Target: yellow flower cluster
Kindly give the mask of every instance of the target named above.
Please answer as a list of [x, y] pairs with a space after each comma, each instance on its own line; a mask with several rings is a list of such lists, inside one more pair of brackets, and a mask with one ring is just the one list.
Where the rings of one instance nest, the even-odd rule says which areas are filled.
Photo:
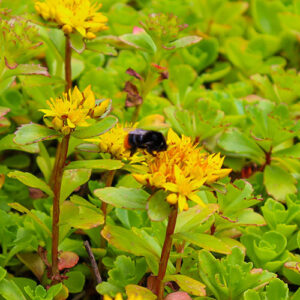
[[94, 94], [89, 86], [82, 92], [80, 92], [76, 85], [72, 92], [70, 89], [68, 93], [64, 93], [61, 97], [54, 99], [51, 98], [47, 103], [51, 109], [40, 109], [40, 111], [44, 113], [44, 118], [51, 117], [51, 126], [58, 131], [61, 131], [62, 134], [67, 135], [78, 126], [81, 127], [87, 127], [91, 125], [87, 121], [88, 119], [101, 117], [108, 109], [110, 105], [110, 99], [106, 99], [96, 106], [96, 102]]
[[65, 34], [70, 34], [75, 30], [79, 32], [82, 36], [88, 39], [92, 39], [96, 37], [95, 33], [107, 29], [106, 22], [109, 20], [102, 13], [98, 12], [102, 5], [103, 4], [91, 4], [89, 0], [45, 0], [44, 2], [36, 1], [35, 7], [36, 11], [46, 20], [50, 20], [56, 23], [61, 27]]
[[227, 176], [231, 171], [231, 169], [221, 169], [225, 157], [221, 158], [219, 153], [210, 155], [206, 153], [201, 152], [201, 148], [197, 148], [197, 145], [193, 143], [189, 137], [183, 136], [180, 138], [171, 128], [168, 133], [167, 143], [169, 148], [166, 151], [160, 152], [154, 157], [149, 155], [147, 159], [149, 170], [147, 174], [134, 174], [134, 176], [140, 183], [145, 184], [168, 191], [167, 201], [171, 204], [178, 204], [180, 211], [188, 209], [187, 198], [203, 206], [205, 205], [196, 193], [201, 186], [206, 183], [211, 183], [220, 178]]
[[128, 161], [131, 163], [136, 163], [144, 161], [144, 157], [136, 153], [130, 156], [130, 150], [126, 147], [126, 143], [127, 137], [129, 132], [135, 128], [136, 128], [137, 124], [130, 125], [130, 124], [126, 125], [118, 124], [117, 125], [105, 133], [95, 139], [89, 140], [98, 144], [101, 153], [108, 153], [115, 159]]
[[[143, 300], [142, 296], [140, 295], [131, 294], [128, 298], [128, 300]], [[123, 300], [122, 294], [120, 293], [119, 292], [116, 296], [116, 298], [115, 296], [114, 300]], [[104, 295], [104, 300], [113, 300], [113, 299], [113, 298], [110, 297], [106, 295]]]

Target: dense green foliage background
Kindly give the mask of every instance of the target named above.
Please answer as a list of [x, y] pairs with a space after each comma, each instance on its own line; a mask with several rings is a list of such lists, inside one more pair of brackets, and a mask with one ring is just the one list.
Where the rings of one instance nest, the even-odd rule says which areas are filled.
[[[244, 300], [266, 299], [271, 300], [300, 299], [300, 230], [300, 199], [299, 195], [300, 161], [300, 102], [300, 0], [263, 0], [241, 1], [217, 0], [104, 0], [101, 11], [108, 17], [108, 29], [97, 38], [86, 43], [86, 50], [72, 53], [72, 80], [82, 91], [89, 83], [98, 98], [112, 98], [112, 114], [122, 123], [131, 121], [135, 107], [125, 109], [126, 94], [124, 87], [126, 82], [136, 80], [125, 71], [130, 67], [144, 77], [152, 59], [148, 44], [133, 47], [123, 42], [126, 34], [132, 33], [134, 26], [141, 26], [152, 13], [175, 14], [180, 23], [189, 25], [179, 33], [179, 37], [194, 36], [202, 38], [199, 42], [174, 50], [162, 49], [167, 53], [161, 63], [167, 68], [168, 77], [152, 89], [144, 100], [139, 116], [139, 127], [167, 132], [169, 126], [179, 134], [191, 137], [201, 144], [206, 151], [227, 156], [223, 164], [233, 170], [229, 177], [214, 185], [215, 191], [202, 189], [198, 194], [209, 205], [200, 212], [194, 207], [182, 214], [174, 237], [176, 247], [183, 244], [184, 251], [172, 251], [168, 270], [169, 292], [180, 289], [188, 292], [193, 299]], [[107, 166], [67, 169], [63, 183], [63, 200], [70, 199], [62, 204], [60, 249], [79, 258], [79, 262], [68, 265], [64, 286], [55, 286], [46, 292], [41, 285], [47, 286], [47, 269], [41, 257], [50, 249], [52, 192], [45, 182], [49, 181], [57, 143], [53, 140], [23, 146], [13, 143], [14, 133], [19, 125], [31, 122], [43, 124], [42, 113], [37, 110], [46, 107], [46, 100], [60, 95], [64, 89], [64, 35], [61, 30], [38, 25], [22, 40], [15, 43], [8, 33], [3, 20], [14, 20], [22, 24], [8, 30], [23, 32], [26, 20], [37, 21], [33, 2], [28, 0], [2, 0], [0, 65], [0, 169], [2, 186], [0, 193], [0, 299], [52, 299], [62, 289], [70, 291], [69, 299], [82, 292], [82, 299], [98, 298], [83, 241], [89, 238], [97, 260], [102, 260], [103, 283], [97, 286], [98, 293], [114, 296], [118, 292], [124, 293], [128, 284], [147, 285], [150, 274], [156, 272], [166, 227], [166, 211], [132, 210], [125, 210], [126, 204], [110, 206], [106, 230], [108, 244], [103, 249], [100, 236], [103, 220], [100, 200], [92, 191], [104, 187]], [[113, 184], [118, 190], [115, 197], [126, 196], [146, 200], [148, 195], [130, 174], [136, 170], [124, 169], [117, 171]], [[74, 138], [69, 149], [69, 161], [104, 158], [98, 154], [81, 152], [75, 147], [80, 143]], [[175, 275], [175, 261], [182, 257], [181, 275]], [[31, 173], [36, 177], [22, 177], [20, 171]], [[41, 66], [21, 69], [26, 63]], [[134, 188], [136, 193], [125, 195], [130, 191], [121, 189]], [[206, 296], [202, 296], [203, 286], [199, 282], [206, 286]], [[16, 68], [7, 68], [15, 63], [20, 65]], [[31, 47], [42, 42], [38, 47]]]

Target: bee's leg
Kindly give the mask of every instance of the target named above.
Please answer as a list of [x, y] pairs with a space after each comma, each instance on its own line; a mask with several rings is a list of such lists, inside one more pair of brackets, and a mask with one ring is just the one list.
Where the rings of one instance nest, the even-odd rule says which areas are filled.
[[130, 150], [130, 156], [131, 156], [136, 152], [137, 148], [136, 147], [132, 147]]
[[153, 156], [154, 157], [157, 155], [153, 153], [153, 149], [152, 151], [150, 144], [147, 148], [147, 152]]

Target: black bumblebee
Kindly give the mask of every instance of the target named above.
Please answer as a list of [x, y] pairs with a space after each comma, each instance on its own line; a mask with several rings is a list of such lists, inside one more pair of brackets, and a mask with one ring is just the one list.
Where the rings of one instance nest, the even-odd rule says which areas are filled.
[[146, 149], [148, 153], [154, 156], [155, 156], [153, 152], [156, 151], [158, 152], [167, 150], [167, 146], [165, 138], [162, 133], [155, 131], [149, 130], [135, 129], [128, 134], [124, 142], [125, 148], [130, 149], [132, 155], [135, 153], [138, 148], [145, 149]]

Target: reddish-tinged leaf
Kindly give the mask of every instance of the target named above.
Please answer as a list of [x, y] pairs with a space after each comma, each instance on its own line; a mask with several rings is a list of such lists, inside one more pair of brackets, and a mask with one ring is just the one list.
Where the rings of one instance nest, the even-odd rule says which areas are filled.
[[6, 57], [4, 57], [4, 59], [6, 67], [13, 70], [14, 69], [18, 66], [18, 64], [14, 62], [15, 63], [10, 63]]
[[68, 269], [73, 267], [78, 263], [79, 257], [76, 253], [68, 251], [67, 251], [60, 253], [58, 268], [59, 266], [59, 270]]
[[16, 130], [14, 139], [13, 140], [16, 144], [21, 145], [28, 145], [42, 141], [47, 140], [54, 139], [58, 137], [60, 135], [54, 130], [53, 130], [41, 125], [32, 123], [30, 124], [25, 124], [21, 126]]
[[30, 198], [35, 199], [39, 199], [45, 197], [45, 195], [40, 189], [34, 188], [29, 188], [29, 194]]
[[0, 107], [0, 118], [6, 115], [10, 110], [10, 108], [4, 107]]
[[176, 293], [172, 293], [166, 296], [164, 300], [192, 300], [192, 298], [185, 292], [174, 292]]
[[50, 76], [48, 72], [47, 68], [44, 67], [38, 64], [21, 64], [7, 69], [2, 78], [3, 80], [12, 76], [25, 75], [41, 75], [49, 77]]
[[127, 69], [126, 72], [127, 74], [136, 78], [140, 80], [143, 80], [142, 76], [136, 72], [136, 71], [131, 68]]
[[157, 276], [151, 275], [147, 278], [147, 288], [154, 293], [157, 291]]
[[127, 107], [131, 107], [136, 106], [142, 104], [143, 100], [141, 96], [138, 91], [137, 87], [132, 83], [129, 81], [128, 80], [125, 84], [125, 86], [124, 91], [128, 93], [127, 94], [125, 106]]

